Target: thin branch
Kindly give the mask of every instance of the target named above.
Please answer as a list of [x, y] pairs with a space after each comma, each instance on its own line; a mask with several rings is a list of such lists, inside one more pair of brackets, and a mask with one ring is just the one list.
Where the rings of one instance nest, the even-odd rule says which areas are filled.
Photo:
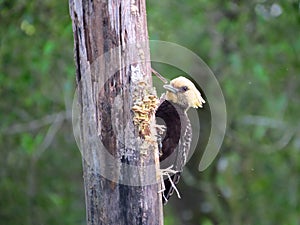
[[58, 113], [57, 113], [55, 118], [53, 122], [49, 128], [42, 143], [39, 146], [33, 156], [29, 166], [29, 170], [27, 184], [27, 192], [29, 199], [29, 205], [30, 215], [29, 219], [31, 222], [31, 218], [34, 214], [34, 212], [32, 209], [33, 201], [35, 197], [36, 193], [36, 171], [37, 169], [36, 164], [38, 160], [40, 157], [51, 144], [57, 132], [62, 125], [64, 120], [65, 117], [66, 119], [66, 114]]
[[252, 125], [257, 125], [272, 128], [282, 128], [286, 125], [285, 124], [283, 121], [275, 120], [277, 119], [261, 116], [246, 115], [240, 120], [243, 124]]
[[37, 159], [40, 157], [51, 144], [55, 136], [59, 129], [62, 125], [64, 119], [64, 115], [60, 114], [58, 114], [55, 119], [51, 126], [50, 126], [44, 139], [40, 146], [38, 148], [34, 155], [34, 158]]
[[239, 120], [244, 124], [249, 125], [259, 126], [273, 129], [277, 129], [281, 131], [282, 131], [282, 136], [274, 142], [271, 146], [269, 145], [265, 145], [261, 144], [260, 149], [264, 149], [267, 152], [272, 152], [277, 151], [283, 149], [287, 146], [298, 131], [300, 128], [299, 126], [291, 128], [286, 122], [267, 117], [262, 116], [258, 116], [248, 115]]
[[62, 112], [55, 113], [50, 115], [48, 115], [39, 119], [33, 120], [29, 122], [25, 123], [15, 124], [9, 127], [7, 127], [3, 129], [1, 129], [0, 133], [7, 134], [14, 134], [21, 133], [26, 131], [35, 130], [55, 122], [58, 118], [59, 119], [62, 121], [66, 119], [70, 119], [71, 118], [71, 114], [70, 113], [66, 113], [66, 111], [62, 111]]
[[167, 84], [168, 82], [168, 80], [155, 70], [152, 68], [151, 67], [151, 72], [157, 76], [163, 83]]

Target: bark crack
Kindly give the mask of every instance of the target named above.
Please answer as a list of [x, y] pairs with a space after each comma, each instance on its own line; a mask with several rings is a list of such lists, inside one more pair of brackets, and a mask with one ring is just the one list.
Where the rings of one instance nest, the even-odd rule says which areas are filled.
[[91, 39], [89, 29], [90, 25], [88, 21], [86, 20], [89, 18], [88, 13], [89, 15], [89, 10], [86, 11], [86, 7], [84, 5], [83, 10], [83, 26], [85, 37], [85, 43], [87, 54], [87, 58], [88, 62], [92, 63], [92, 57], [91, 41], [90, 41]]
[[74, 54], [76, 69], [76, 78], [77, 86], [80, 83], [81, 79], [81, 71], [80, 56], [79, 39], [80, 31], [78, 27], [78, 17], [76, 12], [74, 10], [74, 29], [75, 27], [74, 36]]
[[119, 12], [119, 36], [120, 46], [123, 46], [123, 40], [122, 42], [123, 37], [122, 30], [122, 4], [120, 1], [119, 10], [118, 8]]

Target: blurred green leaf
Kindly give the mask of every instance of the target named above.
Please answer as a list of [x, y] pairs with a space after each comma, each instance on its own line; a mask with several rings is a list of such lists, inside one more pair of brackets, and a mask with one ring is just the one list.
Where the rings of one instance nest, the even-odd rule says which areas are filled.
[[257, 64], [254, 65], [253, 69], [253, 73], [254, 77], [255, 77], [261, 82], [265, 84], [268, 84], [269, 82], [269, 78], [264, 69], [262, 65], [257, 63]]
[[22, 148], [27, 154], [32, 155], [36, 151], [38, 147], [42, 142], [44, 136], [42, 134], [38, 134], [34, 137], [32, 134], [28, 133], [23, 133], [21, 137], [21, 146]]
[[50, 55], [53, 51], [55, 47], [55, 43], [54, 42], [49, 40], [49, 41], [46, 42], [43, 49], [43, 53], [46, 55]]

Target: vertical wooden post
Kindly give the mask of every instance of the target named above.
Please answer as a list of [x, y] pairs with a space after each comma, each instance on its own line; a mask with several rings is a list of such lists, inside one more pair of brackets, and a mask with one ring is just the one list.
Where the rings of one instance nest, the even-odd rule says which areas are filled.
[[127, 224], [144, 225], [163, 225], [161, 197], [158, 193], [160, 187], [159, 182], [159, 164], [153, 117], [155, 99], [151, 81], [151, 70], [148, 41], [145, 0], [69, 0], [70, 12], [73, 24], [75, 61], [78, 92], [78, 105], [79, 113], [78, 132], [80, 149], [83, 157], [83, 167], [87, 217], [87, 225], [123, 225]]

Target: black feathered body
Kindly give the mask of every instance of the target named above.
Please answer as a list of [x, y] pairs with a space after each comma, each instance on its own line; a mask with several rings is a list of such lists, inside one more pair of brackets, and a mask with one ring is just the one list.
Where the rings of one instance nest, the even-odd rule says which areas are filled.
[[[186, 109], [175, 103], [169, 101], [162, 98], [161, 102], [156, 112], [157, 122], [162, 124], [166, 126], [166, 130], [161, 142], [160, 153], [160, 161], [161, 169], [165, 169], [172, 166], [172, 170], [178, 171], [174, 174], [171, 177], [174, 184], [177, 184], [180, 178], [180, 173], [181, 173], [186, 162], [192, 139], [192, 130], [190, 122], [186, 112]], [[164, 177], [164, 181], [165, 187], [163, 202], [165, 203], [173, 193], [174, 189], [171, 183], [167, 177]]]

